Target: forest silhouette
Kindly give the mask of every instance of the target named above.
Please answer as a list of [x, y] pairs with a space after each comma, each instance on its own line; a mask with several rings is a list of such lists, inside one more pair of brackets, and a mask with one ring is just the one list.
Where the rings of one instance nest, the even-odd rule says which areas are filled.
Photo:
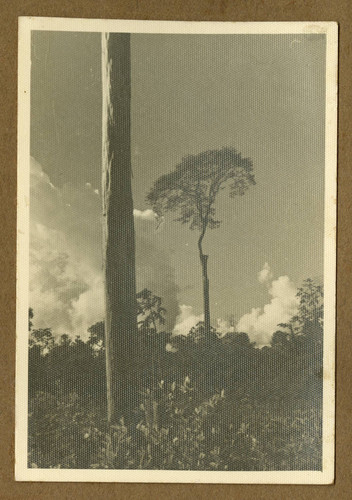
[[99, 322], [89, 328], [89, 338], [85, 341], [65, 335], [57, 337], [51, 329], [35, 329], [35, 311], [29, 310], [29, 447], [28, 466], [44, 468], [109, 468], [199, 470], [322, 470], [322, 436], [323, 291], [321, 286], [308, 278], [298, 290], [299, 305], [297, 314], [286, 324], [278, 325], [270, 344], [259, 349], [244, 332], [220, 334], [213, 327], [207, 333], [202, 321], [193, 327], [188, 334], [175, 336], [163, 330], [163, 318], [166, 313], [161, 300], [146, 289], [137, 294], [139, 321], [136, 351], [141, 355], [132, 361], [133, 371], [126, 374], [130, 386], [138, 395], [138, 403], [126, 420], [122, 416], [118, 424], [109, 428], [106, 417], [106, 388], [104, 322]]

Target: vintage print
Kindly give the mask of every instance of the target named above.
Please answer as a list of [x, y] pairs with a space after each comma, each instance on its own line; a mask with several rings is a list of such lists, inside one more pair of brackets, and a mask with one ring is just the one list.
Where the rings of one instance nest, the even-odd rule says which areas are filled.
[[205, 23], [19, 18], [19, 38], [17, 372], [16, 393], [16, 480], [29, 481], [192, 482], [202, 483], [331, 483], [334, 479], [334, 413], [337, 30], [336, 23]]

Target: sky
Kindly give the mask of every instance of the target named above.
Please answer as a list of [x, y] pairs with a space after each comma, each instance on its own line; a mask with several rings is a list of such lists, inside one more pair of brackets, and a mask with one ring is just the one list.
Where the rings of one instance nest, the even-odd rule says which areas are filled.
[[[236, 331], [246, 331], [258, 345], [268, 344], [277, 323], [287, 321], [297, 308], [296, 290], [305, 278], [323, 276], [325, 69], [325, 35], [196, 35], [132, 34], [131, 39], [131, 98], [133, 193], [135, 212], [137, 259], [137, 285], [140, 290], [146, 286], [162, 297], [167, 311], [167, 328], [181, 334], [202, 318], [201, 272], [196, 245], [197, 233], [167, 217], [159, 228], [144, 198], [159, 176], [172, 170], [184, 156], [227, 146], [235, 148], [253, 161], [256, 184], [244, 196], [231, 199], [222, 191], [216, 202], [217, 217], [223, 222], [219, 228], [207, 232], [203, 248], [209, 255], [210, 300], [213, 323], [225, 331], [229, 329], [228, 319], [233, 317]], [[35, 327], [51, 326], [55, 332], [86, 335], [86, 329], [104, 316], [101, 241], [101, 84], [100, 33], [32, 32], [31, 102], [31, 174], [30, 297]]]

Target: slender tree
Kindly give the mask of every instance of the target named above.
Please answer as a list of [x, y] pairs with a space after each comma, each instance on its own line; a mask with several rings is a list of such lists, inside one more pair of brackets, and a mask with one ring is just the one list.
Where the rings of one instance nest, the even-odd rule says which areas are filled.
[[135, 403], [130, 382], [130, 378], [133, 368], [135, 337], [137, 333], [137, 314], [135, 268], [135, 239], [131, 182], [130, 122], [131, 79], [130, 56], [130, 35], [126, 33], [102, 34], [102, 78], [103, 100], [103, 176], [102, 180], [103, 200], [103, 231], [105, 290], [106, 313], [105, 318], [105, 331], [108, 419], [112, 425], [123, 415], [128, 414]]
[[164, 307], [161, 306], [162, 301], [161, 297], [156, 296], [149, 290], [145, 288], [137, 294], [137, 298], [138, 322], [139, 327], [145, 330], [151, 329], [155, 333], [158, 331], [157, 324], [160, 326], [165, 324], [165, 315], [166, 311]]
[[208, 228], [213, 229], [219, 227], [220, 223], [215, 217], [215, 201], [219, 192], [227, 187], [231, 198], [237, 195], [243, 195], [251, 185], [255, 184], [252, 161], [248, 158], [244, 158], [233, 148], [225, 147], [218, 150], [209, 150], [196, 155], [190, 155], [183, 158], [173, 171], [160, 177], [155, 183], [148, 195], [147, 200], [159, 217], [170, 211], [178, 214], [176, 220], [184, 224], [189, 224], [190, 229], [197, 229], [200, 233], [198, 241], [198, 249], [202, 272], [204, 308], [204, 326], [206, 335], [210, 335], [210, 310], [208, 264], [208, 256], [203, 251], [203, 240]]

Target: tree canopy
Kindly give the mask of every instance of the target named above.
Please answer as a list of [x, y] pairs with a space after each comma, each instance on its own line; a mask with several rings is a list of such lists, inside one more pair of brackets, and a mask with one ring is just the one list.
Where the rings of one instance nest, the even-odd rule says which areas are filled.
[[255, 184], [252, 161], [248, 158], [243, 157], [235, 148], [223, 147], [222, 149], [210, 150], [194, 155], [189, 155], [183, 158], [173, 171], [160, 177], [156, 182], [147, 196], [147, 200], [159, 217], [170, 211], [180, 213], [176, 220], [189, 225], [191, 229], [205, 230], [207, 227], [214, 228], [219, 227], [220, 221], [216, 220], [214, 204], [217, 193], [228, 186], [230, 197], [244, 194], [250, 186]]

